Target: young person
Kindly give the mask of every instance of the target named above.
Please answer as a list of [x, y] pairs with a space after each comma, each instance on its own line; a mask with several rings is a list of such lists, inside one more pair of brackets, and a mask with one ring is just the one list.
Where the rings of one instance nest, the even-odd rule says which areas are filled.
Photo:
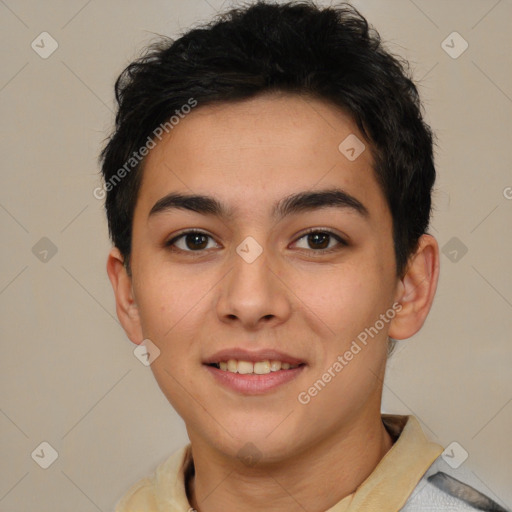
[[118, 107], [115, 130], [101, 155], [109, 230], [114, 245], [106, 267], [115, 293], [117, 314], [131, 342], [142, 345], [159, 386], [184, 421], [191, 442], [160, 465], [153, 475], [136, 483], [120, 501], [116, 511], [305, 511], [315, 512], [429, 510], [503, 510], [475, 488], [469, 476], [451, 468], [441, 456], [444, 448], [427, 440], [414, 416], [381, 415], [381, 398], [386, 361], [394, 340], [410, 338], [422, 327], [434, 298], [440, 266], [436, 239], [427, 233], [435, 175], [431, 130], [423, 121], [418, 93], [402, 62], [388, 53], [358, 11], [347, 4], [322, 8], [307, 1], [277, 5], [259, 2], [226, 13], [174, 41], [163, 39], [124, 71], [115, 84]]

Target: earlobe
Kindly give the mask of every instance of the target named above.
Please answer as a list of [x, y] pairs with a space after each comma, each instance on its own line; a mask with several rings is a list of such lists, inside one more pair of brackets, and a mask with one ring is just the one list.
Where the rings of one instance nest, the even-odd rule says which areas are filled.
[[390, 324], [388, 335], [395, 339], [406, 339], [418, 332], [424, 323], [432, 305], [436, 290], [439, 274], [439, 250], [437, 242], [433, 236], [425, 234], [420, 237], [418, 247], [414, 254], [410, 257], [406, 273], [398, 284], [396, 296], [396, 301], [400, 303], [402, 307]]
[[140, 344], [143, 340], [139, 311], [134, 296], [131, 277], [128, 274], [124, 265], [124, 260], [118, 248], [114, 247], [110, 252], [107, 261], [107, 273], [113, 288], [116, 302], [116, 310], [118, 318], [129, 339], [136, 344]]

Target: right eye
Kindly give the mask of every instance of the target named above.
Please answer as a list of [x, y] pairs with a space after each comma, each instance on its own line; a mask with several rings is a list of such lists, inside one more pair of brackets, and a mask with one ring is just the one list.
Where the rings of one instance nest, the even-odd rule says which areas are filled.
[[207, 248], [208, 243], [207, 238], [213, 239], [211, 236], [204, 232], [196, 230], [188, 230], [190, 231], [185, 231], [174, 237], [165, 243], [165, 247], [169, 247], [171, 250], [176, 252], [180, 251], [185, 252], [201, 252]]

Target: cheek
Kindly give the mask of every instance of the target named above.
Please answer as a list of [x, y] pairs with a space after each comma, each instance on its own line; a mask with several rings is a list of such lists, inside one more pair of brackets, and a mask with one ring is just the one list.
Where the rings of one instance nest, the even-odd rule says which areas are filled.
[[162, 343], [173, 335], [174, 331], [179, 328], [179, 323], [181, 319], [192, 314], [195, 308], [201, 300], [204, 294], [201, 290], [208, 289], [201, 285], [201, 278], [197, 276], [191, 280], [173, 273], [158, 272], [156, 268], [154, 272], [146, 272], [139, 275], [138, 285], [136, 290], [136, 294], [143, 331], [146, 337], [158, 340]]
[[361, 262], [333, 268], [331, 272], [318, 273], [303, 280], [301, 298], [304, 297], [304, 303], [313, 311], [330, 327], [331, 334], [342, 340], [351, 339], [367, 326], [373, 324], [378, 317], [386, 309], [387, 297], [383, 294], [385, 286], [382, 280], [383, 273], [378, 271], [375, 265], [365, 265]]

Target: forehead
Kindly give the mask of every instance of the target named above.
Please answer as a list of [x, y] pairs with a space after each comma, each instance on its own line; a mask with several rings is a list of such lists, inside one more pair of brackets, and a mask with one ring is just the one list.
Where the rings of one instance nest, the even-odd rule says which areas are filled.
[[377, 216], [387, 215], [387, 204], [373, 173], [373, 159], [369, 148], [352, 119], [341, 109], [326, 101], [290, 94], [275, 94], [261, 96], [244, 101], [198, 106], [176, 124], [150, 152], [145, 161], [137, 208], [147, 215], [157, 201], [166, 194], [173, 191], [214, 196], [230, 207], [230, 214], [255, 215], [267, 206], [271, 208], [278, 200], [295, 192], [336, 187], [343, 189], [366, 205]]

